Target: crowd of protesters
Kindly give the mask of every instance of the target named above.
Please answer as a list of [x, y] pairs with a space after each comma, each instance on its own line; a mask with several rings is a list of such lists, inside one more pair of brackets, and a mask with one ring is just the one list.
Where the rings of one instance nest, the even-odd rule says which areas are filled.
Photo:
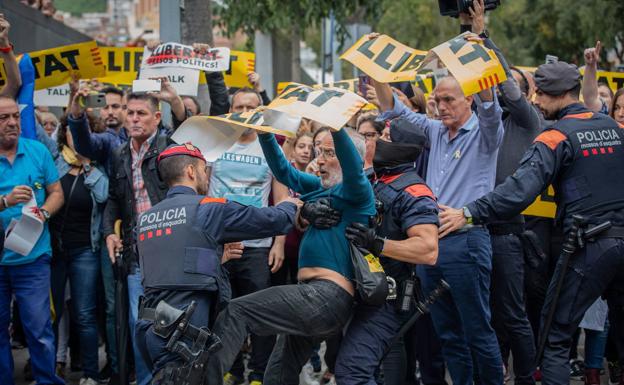
[[[151, 384], [152, 372], [135, 339], [140, 297], [145, 293], [133, 233], [138, 216], [165, 198], [168, 189], [158, 175], [156, 159], [172, 142], [171, 135], [189, 116], [246, 112], [271, 102], [256, 72], [248, 75], [253, 87], [227, 91], [222, 73], [206, 73], [211, 106], [204, 112], [195, 97], [182, 96], [163, 78], [161, 91], [147, 95], [75, 80], [71, 85], [70, 103], [60, 117], [37, 105], [36, 122], [38, 140], [20, 138], [20, 110], [15, 100], [21, 81], [12, 50], [0, 50], [9, 80], [0, 93], [0, 216], [3, 228], [20, 217], [23, 204], [35, 198], [40, 218], [48, 222], [39, 241], [27, 257], [5, 249], [0, 258], [0, 384], [14, 384], [12, 349], [28, 349], [30, 358], [18, 375], [41, 384], [64, 384], [69, 372], [82, 372], [80, 384], [121, 383]], [[441, 277], [449, 281], [451, 295], [444, 297], [403, 336], [398, 360], [389, 356], [369, 380], [360, 364], [377, 352], [368, 352], [358, 323], [370, 313], [358, 307], [351, 325], [319, 342], [300, 375], [309, 384], [447, 384], [449, 376], [454, 384], [499, 384], [514, 378], [515, 384], [533, 384], [543, 378], [535, 357], [546, 293], [561, 249], [563, 230], [550, 219], [518, 215], [512, 219], [466, 230], [454, 228], [457, 216], [466, 217], [460, 208], [488, 193], [513, 173], [536, 137], [553, 122], [534, 96], [542, 92], [533, 74], [509, 65], [486, 31], [482, 2], [476, 1], [472, 16], [462, 15], [462, 30], [475, 32], [468, 38], [481, 41], [495, 51], [509, 78], [494, 89], [466, 98], [453, 78], [441, 79], [427, 99], [421, 89], [408, 83], [382, 84], [371, 80], [363, 95], [374, 107], [357, 113], [345, 127], [367, 171], [381, 158], [378, 141], [398, 141], [390, 128], [419, 133], [425, 150], [416, 159], [408, 159], [429, 186], [439, 205], [439, 258], [415, 267], [425, 293], [431, 291]], [[208, 196], [265, 208], [301, 195], [274, 175], [265, 148], [269, 144], [250, 128], [219, 159], [210, 164]], [[282, 236], [228, 244], [229, 259], [223, 264], [229, 275], [233, 299], [275, 286], [296, 284], [303, 229], [298, 227]], [[611, 309], [599, 298], [586, 314], [572, 341], [565, 343], [570, 376], [597, 385], [606, 367], [611, 384], [624, 384], [621, 366], [624, 354], [618, 333], [621, 309]], [[331, 129], [304, 118], [295, 138], [277, 137], [283, 156], [296, 171], [316, 176], [326, 173], [328, 159], [337, 156], [324, 146], [331, 138]], [[608, 115], [624, 128], [624, 88], [613, 92], [609, 86], [597, 81], [600, 45], [585, 50], [585, 73], [581, 90], [585, 107], [597, 113]], [[261, 385], [277, 337], [251, 333], [231, 368], [223, 376], [223, 383]], [[94, 90], [105, 95], [105, 106], [97, 109], [85, 108], [80, 100]], [[119, 311], [125, 307], [129, 331], [126, 343], [119, 344]], [[8, 22], [0, 15], [0, 49], [10, 47]], [[163, 125], [160, 103], [170, 104], [172, 126]], [[125, 279], [125, 299], [116, 295], [116, 282]], [[577, 348], [580, 334], [585, 333], [584, 355]], [[103, 368], [99, 356], [102, 343], [106, 356]], [[194, 44], [196, 50], [207, 50], [206, 44]], [[52, 2], [35, 2], [47, 10]], [[120, 231], [115, 229], [118, 218], [122, 223]], [[127, 375], [120, 379], [120, 366]]]

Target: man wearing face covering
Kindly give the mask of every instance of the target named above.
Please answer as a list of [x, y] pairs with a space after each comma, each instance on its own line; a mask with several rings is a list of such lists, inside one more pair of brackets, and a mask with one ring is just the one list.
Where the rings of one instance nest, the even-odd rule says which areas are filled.
[[[402, 289], [406, 281], [414, 279], [414, 264], [435, 265], [438, 253], [438, 208], [434, 195], [416, 170], [416, 161], [424, 149], [427, 138], [406, 120], [396, 119], [390, 125], [390, 140], [377, 139], [373, 164], [375, 175], [373, 186], [378, 205], [378, 224], [376, 229], [359, 223], [352, 223], [346, 230], [347, 238], [378, 256], [387, 275], [396, 281], [397, 297], [390, 297], [383, 306], [358, 305], [352, 321], [342, 342], [336, 365], [336, 382], [344, 385], [361, 384], [375, 384], [375, 372], [386, 348], [405, 320], [409, 318], [411, 309], [400, 309], [400, 300], [403, 294]], [[390, 385], [403, 383], [405, 376], [405, 360], [394, 360], [395, 366], [385, 368], [385, 384]]]

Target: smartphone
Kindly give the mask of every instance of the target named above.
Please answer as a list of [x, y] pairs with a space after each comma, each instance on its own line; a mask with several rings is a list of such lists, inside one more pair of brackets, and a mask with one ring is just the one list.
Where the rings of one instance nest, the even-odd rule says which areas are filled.
[[361, 75], [359, 76], [358, 91], [361, 93], [362, 97], [366, 97], [367, 90], [367, 86], [370, 82], [370, 79], [368, 75]]
[[132, 92], [140, 93], [157, 92], [161, 91], [161, 82], [157, 80], [149, 79], [140, 79], [136, 80], [133, 80], [132, 88]]
[[557, 56], [551, 55], [546, 55], [545, 62], [545, 64], [555, 63], [559, 61], [559, 58]]
[[106, 106], [105, 94], [103, 93], [92, 93], [85, 97], [81, 97], [80, 102], [80, 103], [83, 107], [92, 108], [101, 108]]

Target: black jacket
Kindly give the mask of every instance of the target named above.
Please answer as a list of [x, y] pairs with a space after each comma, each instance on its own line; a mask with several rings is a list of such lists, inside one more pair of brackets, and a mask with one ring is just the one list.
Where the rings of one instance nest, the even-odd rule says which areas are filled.
[[[109, 235], [114, 233], [114, 225], [116, 220], [121, 219], [122, 223], [121, 237], [123, 241], [123, 254], [126, 267], [137, 261], [135, 246], [136, 242], [133, 232], [137, 215], [135, 208], [135, 201], [132, 178], [132, 157], [130, 147], [131, 140], [113, 150], [112, 156], [109, 189], [109, 196], [103, 216], [103, 234], [105, 238]], [[168, 136], [158, 135], [153, 140], [148, 151], [145, 156], [141, 166], [144, 182], [152, 205], [156, 204], [165, 198], [168, 189], [165, 183], [158, 176], [156, 160], [159, 153], [163, 151], [170, 144], [174, 143]]]

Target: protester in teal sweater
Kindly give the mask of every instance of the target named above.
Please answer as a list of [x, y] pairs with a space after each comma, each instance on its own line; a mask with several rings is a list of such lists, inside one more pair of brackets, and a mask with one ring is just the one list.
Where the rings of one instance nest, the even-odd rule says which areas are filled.
[[318, 161], [321, 174], [320, 178], [314, 175], [302, 172], [293, 167], [284, 156], [273, 134], [263, 134], [259, 135], [261, 145], [268, 164], [278, 181], [300, 194], [303, 201], [313, 201], [323, 198], [329, 198], [333, 208], [342, 212], [342, 219], [338, 226], [322, 231], [311, 226], [305, 233], [300, 246], [299, 268], [318, 267], [329, 269], [337, 272], [349, 279], [353, 279], [353, 271], [349, 251], [349, 246], [345, 236], [345, 227], [352, 222], [368, 224], [369, 218], [375, 215], [374, 194], [370, 184], [363, 171], [363, 162], [354, 145], [345, 130], [335, 132], [322, 143]]

